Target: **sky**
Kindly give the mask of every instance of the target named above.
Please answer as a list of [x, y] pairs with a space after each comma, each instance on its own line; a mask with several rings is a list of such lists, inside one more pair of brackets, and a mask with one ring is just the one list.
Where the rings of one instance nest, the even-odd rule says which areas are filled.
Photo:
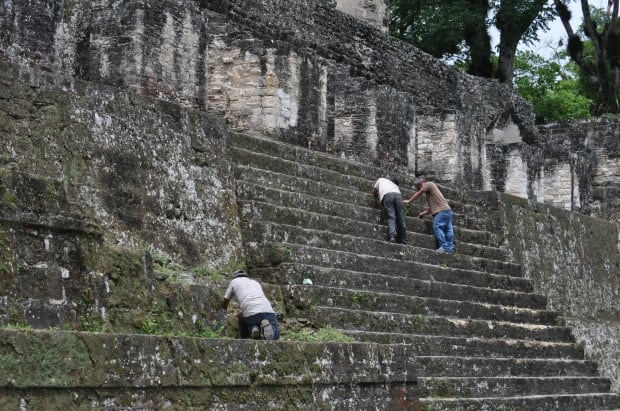
[[[546, 32], [540, 32], [539, 35], [540, 41], [532, 46], [525, 46], [522, 44], [519, 45], [519, 49], [527, 48], [536, 52], [544, 57], [549, 58], [554, 54], [554, 48], [558, 50], [558, 44], [560, 39], [564, 40], [564, 45], [566, 45], [566, 40], [567, 36], [564, 28], [558, 16], [550, 25], [550, 30]], [[582, 21], [582, 15], [580, 1], [578, 0], [571, 0], [568, 4], [572, 16], [571, 21], [572, 28], [576, 31]], [[589, 4], [596, 7], [606, 9], [607, 5], [607, 0], [589, 0]], [[552, 4], [553, 0], [548, 2]]]

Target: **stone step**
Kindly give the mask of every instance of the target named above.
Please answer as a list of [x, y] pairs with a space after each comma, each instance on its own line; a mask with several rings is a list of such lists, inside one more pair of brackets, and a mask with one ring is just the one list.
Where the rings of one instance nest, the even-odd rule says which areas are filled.
[[597, 364], [591, 361], [567, 359], [533, 359], [511, 358], [489, 358], [445, 356], [417, 356], [409, 360], [415, 363], [416, 375], [419, 377], [436, 377], [440, 378], [461, 377], [540, 377], [563, 376], [586, 376], [591, 377], [597, 375]]
[[549, 358], [582, 359], [584, 355], [583, 348], [577, 344], [569, 342], [553, 342], [509, 339], [491, 339], [475, 337], [460, 337], [427, 335], [361, 331], [340, 329], [338, 330], [362, 342], [376, 342], [382, 344], [410, 344], [414, 355], [448, 356], [452, 355], [464, 357], [525, 358]]
[[510, 290], [514, 292], [531, 293], [533, 289], [530, 280], [516, 277], [426, 265], [419, 270], [403, 272], [395, 274], [383, 270], [386, 273], [375, 273], [317, 266], [306, 264], [295, 264], [283, 263], [276, 267], [256, 267], [251, 270], [252, 275], [260, 278], [265, 282], [275, 284], [301, 284], [304, 279], [309, 278], [317, 285], [361, 289], [374, 289], [378, 283], [386, 291], [392, 292], [398, 290], [402, 290], [412, 286], [412, 282], [421, 281], [427, 283], [458, 284], [473, 287]]
[[[231, 133], [231, 139], [234, 146], [250, 152], [259, 153], [269, 156], [297, 163], [305, 164], [343, 174], [355, 176], [373, 182], [386, 173], [383, 169], [371, 166], [325, 153], [300, 147], [269, 139], [236, 133]], [[415, 176], [409, 173], [390, 172], [390, 174], [399, 179], [400, 185], [409, 191], [413, 191], [415, 187]], [[463, 196], [460, 192], [447, 186], [439, 185], [442, 191], [446, 197], [457, 199]]]
[[[313, 170], [305, 169], [299, 165], [290, 164], [289, 169], [285, 169], [281, 161], [275, 158], [264, 159], [265, 167], [270, 164], [278, 171], [252, 166], [236, 165], [236, 181], [257, 185], [261, 187], [270, 188], [297, 193], [301, 193], [312, 197], [380, 210], [379, 203], [372, 194], [373, 181], [366, 181], [367, 187], [360, 189], [347, 184], [347, 181], [342, 181], [334, 180], [336, 176], [328, 175], [321, 175], [320, 170], [310, 176], [306, 175]], [[485, 228], [490, 218], [489, 211], [485, 211], [484, 218], [478, 217], [480, 213], [470, 206], [449, 200], [453, 211], [455, 224], [472, 229]], [[420, 211], [426, 208], [426, 201], [419, 200], [418, 202], [405, 207], [407, 214], [414, 219]], [[404, 195], [404, 199], [410, 195]]]
[[[347, 218], [317, 213], [297, 208], [286, 207], [258, 201], [242, 201], [238, 201], [242, 221], [247, 224], [256, 221], [267, 221], [296, 226], [304, 228], [319, 230], [327, 230], [334, 233], [343, 234], [371, 239], [379, 239], [384, 240], [386, 236], [386, 225], [373, 222], [360, 221]], [[485, 237], [476, 235], [483, 232], [477, 232], [455, 228], [455, 234], [459, 253], [500, 260], [508, 259], [508, 252], [498, 247], [485, 244]], [[436, 242], [429, 226], [427, 232], [420, 232], [412, 231], [409, 225], [408, 236], [408, 245], [432, 249], [436, 249]]]
[[[300, 209], [322, 215], [333, 216], [380, 225], [384, 226], [384, 232], [380, 238], [385, 238], [385, 225], [382, 219], [382, 210], [377, 207], [367, 207], [313, 197], [302, 193], [287, 191], [262, 186], [247, 182], [237, 181], [237, 200], [241, 200], [261, 202], [294, 209]], [[430, 234], [432, 233], [432, 218], [420, 219], [414, 216], [406, 216], [406, 220], [408, 231]], [[459, 232], [466, 230], [481, 233], [486, 233], [481, 230], [479, 225], [472, 227], [463, 226], [459, 215], [453, 215], [453, 221], [457, 243]], [[488, 234], [480, 237], [487, 237], [494, 242], [490, 245], [497, 246], [497, 236]]]
[[[384, 172], [369, 179], [346, 173], [342, 173], [321, 167], [289, 160], [239, 148], [233, 149], [237, 164], [254, 169], [253, 175], [245, 173], [246, 178], [250, 181], [260, 181], [264, 184], [268, 183], [270, 174], [275, 177], [271, 184], [285, 183], [286, 180], [291, 184], [295, 185], [294, 179], [301, 179], [315, 183], [321, 182], [331, 184], [330, 192], [335, 193], [342, 189], [356, 191], [372, 198], [372, 189], [377, 178], [383, 176]], [[444, 186], [440, 186], [444, 195], [455, 212], [469, 214], [479, 208], [476, 204], [461, 201], [461, 194], [450, 197], [457, 192], [448, 189]], [[417, 190], [412, 186], [400, 184], [400, 188], [405, 199], [409, 197]], [[498, 211], [488, 206], [485, 210], [486, 213], [495, 213]], [[418, 208], [426, 207], [424, 203], [419, 203]], [[476, 219], [483, 224], [485, 219]], [[238, 179], [244, 179], [239, 174]], [[303, 187], [308, 183], [301, 183]]]
[[[64, 404], [67, 410], [120, 410], [163, 410], [270, 409], [308, 409], [308, 403], [319, 409], [331, 409], [333, 401], [342, 401], [355, 409], [394, 409], [398, 401], [391, 394], [399, 389], [405, 397], [413, 394], [408, 386], [413, 385], [414, 370], [406, 359], [406, 348], [401, 345], [389, 345], [354, 343], [315, 343], [203, 338], [126, 334], [86, 333], [59, 331], [12, 330], [0, 329], [2, 368], [0, 375], [0, 410], [39, 410], [62, 409], [49, 404]], [[348, 409], [342, 405], [336, 409]]]
[[317, 306], [313, 308], [323, 321], [334, 328], [349, 330], [375, 332], [387, 332], [404, 334], [408, 333], [460, 337], [474, 337], [496, 339], [511, 339], [556, 342], [574, 342], [569, 328], [558, 326], [526, 324], [488, 320], [466, 319], [456, 317], [450, 317], [407, 314], [346, 309], [324, 306]]
[[[558, 314], [554, 312], [519, 307], [527, 306], [528, 301], [513, 301], [520, 299], [526, 300], [527, 296], [514, 295], [496, 290], [485, 290], [493, 296], [486, 296], [484, 290], [466, 286], [464, 290], [458, 290], [459, 286], [432, 283], [416, 282], [393, 293], [378, 292], [374, 289], [349, 289], [319, 286], [293, 285], [285, 287], [293, 306], [299, 306], [301, 301], [311, 300], [319, 306], [358, 310], [432, 316], [449, 316], [453, 318], [479, 319], [530, 324], [551, 325], [557, 324]], [[494, 304], [484, 300], [497, 300]], [[505, 298], [505, 305], [501, 305], [502, 298]], [[513, 305], [517, 307], [511, 307], [506, 305]], [[468, 291], [472, 296], [467, 296]]]
[[605, 410], [620, 410], [620, 395], [608, 393], [583, 393], [585, 394], [549, 395], [529, 395], [510, 397], [466, 398], [433, 398], [427, 397], [419, 399], [416, 405], [423, 409], [438, 411], [467, 410], [529, 410], [562, 411]]
[[[352, 237], [306, 230], [305, 236], [298, 236], [299, 229], [290, 228], [291, 236], [286, 238], [286, 227], [280, 226], [278, 231], [268, 232], [263, 231], [264, 225], [244, 226], [244, 233], [246, 241], [255, 243], [248, 244], [248, 256], [252, 255], [253, 266], [261, 266], [260, 260], [269, 261], [276, 257], [280, 262], [292, 262], [375, 273], [384, 273], [388, 266], [391, 272], [403, 275], [412, 269], [427, 270], [429, 265], [469, 271], [477, 271], [521, 277], [520, 266], [502, 261], [455, 254], [451, 255], [434, 250], [401, 245], [380, 241], [370, 241]], [[280, 249], [279, 256], [266, 254], [276, 252]], [[269, 241], [270, 238], [277, 241]], [[287, 242], [278, 241], [283, 239]]]
[[506, 377], [493, 378], [489, 377], [446, 377], [418, 377], [417, 392], [420, 397], [438, 398], [443, 397], [463, 398], [470, 397], [511, 397], [529, 395], [534, 392], [538, 395], [556, 395], [600, 393], [610, 392], [610, 381], [605, 378], [584, 376]]

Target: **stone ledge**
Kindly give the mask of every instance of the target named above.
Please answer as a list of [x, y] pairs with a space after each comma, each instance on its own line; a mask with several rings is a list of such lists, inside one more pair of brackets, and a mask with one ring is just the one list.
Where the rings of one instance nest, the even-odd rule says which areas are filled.
[[105, 388], [198, 387], [271, 386], [317, 384], [376, 385], [412, 382], [414, 373], [407, 360], [407, 345], [383, 345], [364, 343], [330, 343], [260, 342], [250, 340], [212, 339], [123, 334], [103, 334], [54, 331], [14, 330], [0, 329], [0, 366], [1, 370], [0, 388], [77, 388], [100, 387]]

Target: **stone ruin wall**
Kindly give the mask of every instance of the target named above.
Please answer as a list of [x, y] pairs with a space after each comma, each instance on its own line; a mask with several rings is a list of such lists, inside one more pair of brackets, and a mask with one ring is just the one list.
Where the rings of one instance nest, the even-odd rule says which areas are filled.
[[337, 0], [337, 9], [367, 23], [383, 32], [388, 32], [389, 28], [389, 0]]
[[[110, 84], [223, 116], [231, 129], [253, 132], [356, 160], [367, 161], [387, 169], [430, 175], [442, 181], [475, 190], [497, 190], [549, 204], [618, 221], [618, 195], [612, 178], [618, 175], [617, 151], [612, 140], [617, 137], [617, 122], [611, 121], [535, 127], [530, 107], [510, 90], [492, 81], [473, 78], [391, 38], [348, 14], [357, 15], [351, 8], [359, 7], [383, 17], [387, 5], [380, 1], [371, 6], [363, 2], [328, 1], [200, 2], [187, 0], [182, 8], [171, 2], [118, 4], [111, 2], [58, 3], [53, 7], [22, 6], [22, 2], [10, 0], [0, 13], [4, 35], [0, 50], [5, 59], [65, 76]], [[27, 22], [19, 17], [35, 13]]]
[[[535, 126], [531, 108], [512, 91], [494, 81], [470, 77], [385, 34], [383, 30], [345, 13], [352, 3], [325, 0], [209, 1], [114, 2], [110, 0], [61, 2], [7, 0], [0, 9], [0, 59], [18, 67], [16, 77], [33, 88], [56, 87], [69, 93], [80, 92], [80, 84], [95, 83], [99, 86], [82, 95], [98, 96], [73, 105], [73, 118], [111, 153], [119, 151], [126, 136], [138, 150], [166, 155], [168, 148], [157, 144], [158, 137], [136, 131], [145, 121], [122, 125], [109, 114], [112, 100], [133, 104], [130, 97], [100, 91], [108, 87], [155, 98], [157, 107], [140, 101], [136, 109], [148, 120], [151, 110], [169, 110], [174, 127], [208, 130], [198, 143], [184, 140], [182, 134], [169, 130], [180, 143], [172, 154], [184, 165], [179, 170], [153, 163], [136, 186], [158, 175], [168, 187], [174, 181], [191, 184], [176, 194], [182, 203], [170, 204], [155, 192], [147, 192], [154, 207], [141, 210], [152, 220], [151, 233], [128, 230], [120, 204], [112, 232], [118, 241], [150, 241], [162, 245], [162, 252], [191, 254], [166, 245], [152, 233], [166, 233], [170, 227], [190, 232], [196, 224], [203, 230], [199, 242], [189, 239], [185, 248], [211, 256], [238, 256], [233, 252], [239, 241], [229, 163], [216, 117], [225, 119], [227, 128], [257, 134], [383, 167], [388, 174], [391, 170], [430, 175], [443, 182], [471, 190], [497, 190], [539, 202], [619, 222], [618, 157], [618, 121], [598, 120]], [[27, 152], [20, 146], [4, 152], [2, 163], [28, 172]], [[218, 190], [229, 195], [230, 213], [217, 213]], [[124, 178], [121, 163], [102, 168], [119, 181]], [[215, 191], [199, 190], [206, 198], [192, 197], [192, 180]], [[205, 119], [188, 116], [192, 109], [211, 113]], [[76, 186], [72, 200], [82, 200], [85, 193]], [[229, 238], [224, 244], [210, 244], [208, 238]], [[559, 298], [556, 308], [571, 312]], [[540, 248], [534, 240], [526, 245], [535, 251]], [[206, 205], [206, 210], [196, 215], [195, 206]], [[200, 168], [208, 167], [209, 175], [194, 172]], [[99, 217], [115, 216], [107, 208]]]

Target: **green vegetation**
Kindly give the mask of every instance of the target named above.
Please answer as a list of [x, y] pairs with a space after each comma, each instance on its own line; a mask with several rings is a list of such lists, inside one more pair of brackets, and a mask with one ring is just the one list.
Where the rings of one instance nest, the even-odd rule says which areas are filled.
[[212, 279], [216, 281], [226, 282], [231, 279], [231, 273], [239, 269], [246, 269], [244, 262], [234, 260], [223, 266], [219, 267], [215, 267], [207, 266], [203, 265], [192, 268], [191, 271], [195, 273], [199, 277]]
[[143, 334], [166, 335], [172, 335], [172, 327], [173, 321], [170, 317], [170, 314], [161, 312], [157, 306], [150, 308], [145, 318], [138, 322], [138, 331]]
[[24, 323], [18, 322], [14, 322], [16, 323], [11, 323], [3, 325], [0, 326], [0, 328], [11, 330], [21, 330], [32, 329], [32, 327]]
[[529, 51], [517, 53], [515, 68], [515, 86], [519, 93], [532, 104], [537, 123], [545, 123], [565, 119], [586, 118], [590, 116], [591, 100], [585, 96], [579, 80], [578, 68], [572, 63], [561, 64], [566, 55], [561, 53], [557, 55], [555, 61], [545, 59], [541, 56]]
[[[489, 78], [496, 78], [511, 85], [514, 65], [514, 58], [519, 42], [530, 43], [536, 40], [538, 29], [548, 30], [548, 24], [555, 16], [555, 9], [544, 0], [494, 0], [490, 1], [468, 0], [449, 0], [438, 2], [431, 0], [393, 0], [390, 4], [391, 10], [390, 33], [396, 37], [413, 44], [436, 57], [455, 61], [473, 75]], [[494, 54], [489, 33], [492, 25], [500, 32], [500, 43], [498, 49], [497, 64], [494, 64]]]
[[370, 301], [371, 297], [369, 293], [355, 293], [350, 296], [352, 302], [357, 303], [361, 305], [365, 305], [366, 304]]
[[620, 84], [618, 78], [620, 71], [620, 26], [618, 19], [618, 9], [620, 5], [620, 0], [611, 0], [606, 10], [590, 6], [587, 0], [581, 0], [583, 18], [582, 23], [578, 29], [574, 30], [570, 22], [571, 13], [566, 5], [560, 0], [554, 0], [556, 7], [568, 36], [567, 52], [573, 62], [579, 67], [580, 84], [586, 96], [594, 101], [591, 111], [593, 115], [600, 115], [605, 113], [620, 114]]
[[96, 316], [93, 315], [89, 316], [80, 316], [78, 320], [80, 325], [80, 329], [84, 331], [91, 332], [104, 332], [106, 327], [105, 322], [100, 318]]
[[281, 340], [313, 342], [342, 342], [347, 343], [356, 341], [355, 339], [341, 332], [330, 327], [318, 329], [303, 329], [299, 331], [283, 333], [281, 335]]
[[207, 326], [202, 327], [201, 329], [195, 336], [203, 338], [227, 338], [226, 333], [226, 324], [222, 324], [213, 329]]

